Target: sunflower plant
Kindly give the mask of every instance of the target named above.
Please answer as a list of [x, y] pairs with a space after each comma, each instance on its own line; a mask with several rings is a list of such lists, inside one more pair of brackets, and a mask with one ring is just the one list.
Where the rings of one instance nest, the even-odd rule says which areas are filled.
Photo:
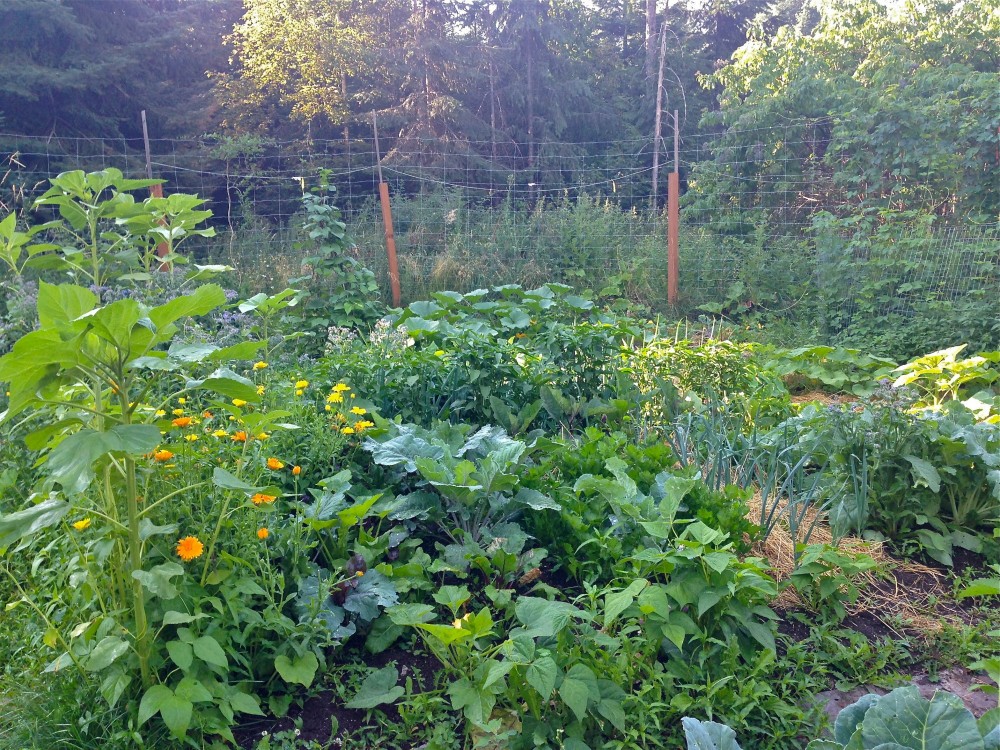
[[[32, 571], [47, 591], [61, 592], [49, 602], [35, 597], [28, 583], [7, 574], [18, 597], [7, 608], [29, 607], [44, 624], [43, 644], [55, 654], [45, 671], [75, 669], [96, 683], [110, 706], [125, 702], [137, 731], [158, 715], [172, 735], [182, 739], [191, 728], [230, 740], [236, 713], [261, 713], [251, 682], [278, 679], [307, 684], [305, 673], [280, 667], [316, 660], [321, 645], [310, 646], [309, 628], [283, 616], [284, 584], [271, 570], [266, 516], [283, 492], [267, 477], [265, 437], [288, 412], [260, 412], [258, 385], [232, 370], [230, 363], [255, 359], [263, 343], [246, 342], [230, 347], [186, 344], [176, 337], [186, 320], [210, 313], [227, 302], [222, 287], [207, 284], [155, 307], [128, 298], [105, 304], [87, 287], [40, 282], [37, 298], [38, 328], [20, 338], [0, 361], [0, 380], [9, 384], [8, 404], [0, 423], [25, 431], [28, 448], [38, 452], [41, 477], [23, 508], [0, 518], [0, 555], [36, 551]], [[143, 186], [90, 175], [63, 179], [43, 201], [58, 207], [71, 235], [94, 240], [85, 254], [61, 250], [60, 268], [75, 257], [86, 281], [103, 282], [126, 249], [141, 252], [162, 235], [160, 222], [141, 220], [141, 204], [115, 191]], [[100, 231], [110, 220], [123, 235]], [[149, 205], [149, 216], [158, 216], [164, 205]]]

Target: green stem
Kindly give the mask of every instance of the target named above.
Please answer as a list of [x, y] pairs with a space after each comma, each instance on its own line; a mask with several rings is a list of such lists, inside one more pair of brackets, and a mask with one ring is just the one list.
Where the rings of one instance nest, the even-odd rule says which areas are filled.
[[208, 483], [205, 482], [199, 482], [171, 492], [152, 503], [145, 506], [140, 512], [140, 516], [145, 516], [154, 508], [166, 501], [178, 495], [197, 488]]
[[141, 570], [141, 543], [139, 533], [139, 515], [135, 460], [130, 457], [125, 457], [126, 479], [126, 496], [128, 512], [129, 538], [129, 561], [127, 569], [131, 579], [135, 626], [136, 651], [139, 658], [141, 676], [144, 687], [152, 686], [152, 677], [149, 663], [150, 655], [150, 648], [144, 589], [141, 582], [133, 576], [133, 572]]

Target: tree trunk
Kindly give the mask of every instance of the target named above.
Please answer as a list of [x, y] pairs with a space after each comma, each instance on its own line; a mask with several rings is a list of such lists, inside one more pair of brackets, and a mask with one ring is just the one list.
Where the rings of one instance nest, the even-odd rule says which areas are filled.
[[657, 4], [656, 0], [646, 0], [646, 27], [645, 56], [645, 75], [647, 82], [652, 80], [655, 72], [657, 30], [656, 27], [656, 16]]

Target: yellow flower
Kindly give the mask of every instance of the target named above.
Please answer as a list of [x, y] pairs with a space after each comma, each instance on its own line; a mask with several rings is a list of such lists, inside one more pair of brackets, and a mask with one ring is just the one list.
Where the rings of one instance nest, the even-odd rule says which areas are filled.
[[343, 383], [339, 383], [333, 387], [333, 391], [337, 392], [341, 392], [350, 390], [350, 386]]
[[257, 535], [259, 539], [263, 540], [267, 539], [269, 535], [269, 531], [266, 527], [258, 528]]
[[223, 437], [227, 435], [226, 431], [221, 429], [217, 429], [211, 434], [215, 437]]
[[304, 392], [303, 389], [296, 389], [295, 391], [295, 395], [298, 396], [302, 396]]
[[88, 528], [91, 524], [91, 519], [87, 517], [73, 523], [72, 526], [76, 531], [82, 531]]
[[253, 370], [258, 371], [264, 369], [268, 367], [267, 363], [263, 361], [257, 361], [253, 366]]
[[238, 431], [232, 435], [231, 438], [234, 442], [247, 442], [247, 435], [245, 431]]
[[295, 476], [296, 476], [300, 475], [301, 471], [301, 467], [298, 465], [296, 465], [292, 467], [291, 473]]
[[189, 434], [184, 436], [184, 439], [189, 442], [193, 442], [198, 440], [200, 435], [196, 434]]
[[166, 413], [165, 410], [159, 409], [161, 410], [156, 410], [155, 415], [155, 416], [160, 417], [165, 416]]
[[242, 399], [236, 398], [232, 400], [232, 404], [237, 407], [239, 408], [245, 406], [248, 402]]
[[277, 458], [273, 457], [269, 457], [266, 462], [267, 468], [271, 470], [279, 470], [284, 468], [285, 464]]
[[266, 494], [262, 493], [256, 493], [251, 497], [251, 501], [256, 505], [268, 504], [272, 503], [276, 500], [276, 496]]
[[299, 380], [295, 382], [294, 387], [297, 389], [303, 389], [309, 386], [309, 381], [305, 380]]
[[362, 420], [357, 422], [353, 425], [355, 430], [358, 432], [362, 432], [364, 430], [369, 428], [374, 427], [374, 423], [366, 420]]
[[255, 437], [259, 440], [264, 440], [269, 438], [270, 436], [268, 433], [264, 432], [259, 432]]
[[326, 400], [329, 403], [343, 403], [343, 396], [341, 392], [334, 391], [328, 396]]
[[173, 453], [165, 449], [161, 449], [153, 453], [153, 457], [155, 461], [161, 462], [165, 462], [170, 460], [174, 455]]
[[204, 551], [204, 547], [201, 541], [197, 537], [189, 536], [179, 540], [176, 547], [176, 554], [185, 562], [189, 562], [197, 558], [202, 555]]
[[256, 392], [258, 396], [263, 396], [265, 392], [265, 386], [261, 385], [257, 385]]
[[350, 409], [351, 413], [357, 415], [363, 415], [367, 414], [367, 410], [364, 408], [355, 406]]
[[184, 410], [179, 408], [175, 408], [175, 409], [171, 411], [174, 416], [181, 416], [184, 414]]
[[353, 428], [349, 427], [345, 427], [340, 431], [344, 434], [354, 434], [355, 430]]
[[439, 349], [434, 352], [434, 355], [438, 357], [442, 357], [445, 355], [445, 351]]
[[180, 417], [172, 420], [172, 424], [176, 427], [181, 428], [189, 426], [192, 424], [192, 417]]
[[325, 411], [329, 412], [332, 411], [332, 408], [328, 403], [325, 407]]
[[184, 397], [179, 397], [178, 399], [178, 403], [182, 405], [185, 405], [186, 403], [186, 398]]

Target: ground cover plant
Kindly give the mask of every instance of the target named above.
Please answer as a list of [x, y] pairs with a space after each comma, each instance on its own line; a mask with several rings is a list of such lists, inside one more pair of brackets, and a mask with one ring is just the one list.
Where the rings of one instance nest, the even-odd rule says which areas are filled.
[[[996, 748], [996, 716], [974, 692], [919, 703], [916, 686], [862, 699], [827, 728], [823, 691], [893, 687], [920, 674], [990, 686], [998, 676], [996, 571], [1000, 509], [1000, 354], [952, 348], [898, 364], [846, 349], [783, 350], [732, 342], [683, 340], [556, 283], [439, 293], [397, 311], [376, 310], [364, 270], [342, 258], [344, 227], [322, 194], [306, 198], [317, 246], [303, 287], [244, 295], [227, 293], [225, 267], [179, 266], [175, 250], [205, 219], [194, 197], [141, 198], [147, 184], [111, 171], [62, 175], [39, 203], [41, 230], [4, 218], [5, 256], [18, 285], [37, 284], [35, 315], [0, 359], [4, 383], [0, 534], [3, 653], [0, 741], [12, 747], [651, 748], [708, 747], [803, 748], [880, 742], [893, 701]], [[328, 308], [320, 305], [325, 274], [341, 283]]]

